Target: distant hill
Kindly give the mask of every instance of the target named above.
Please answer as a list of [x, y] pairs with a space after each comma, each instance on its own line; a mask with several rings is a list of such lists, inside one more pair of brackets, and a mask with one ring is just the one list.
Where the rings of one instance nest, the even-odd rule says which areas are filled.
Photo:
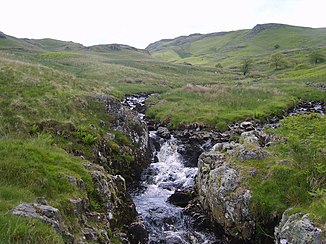
[[287, 53], [310, 49], [326, 47], [326, 28], [319, 28], [317, 29], [305, 27], [301, 27], [279, 24], [270, 23], [257, 25], [252, 29], [242, 30], [227, 32], [222, 32], [206, 34], [195, 34], [187, 36], [181, 36], [174, 39], [166, 39], [150, 44], [146, 49], [155, 57], [161, 60], [178, 63], [188, 63], [192, 64], [214, 66], [219, 63], [224, 66], [229, 66], [236, 65], [242, 57], [263, 58], [269, 55], [273, 52], [282, 52]]
[[62, 41], [48, 38], [40, 39], [36, 39], [18, 38], [7, 35], [0, 31], [0, 50], [5, 51], [37, 53], [52, 52], [94, 52], [98, 54], [101, 53], [105, 54], [115, 52], [115, 53], [119, 52], [124, 53], [128, 52], [130, 55], [134, 56], [138, 54], [142, 57], [145, 56], [150, 56], [148, 50], [138, 49], [127, 45], [117, 44], [96, 45], [87, 47], [81, 44], [70, 41]]

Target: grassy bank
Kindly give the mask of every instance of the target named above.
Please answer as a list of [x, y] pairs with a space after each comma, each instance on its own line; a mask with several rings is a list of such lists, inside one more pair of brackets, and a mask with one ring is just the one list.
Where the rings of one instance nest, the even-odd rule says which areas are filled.
[[292, 213], [297, 212], [310, 213], [311, 217], [323, 228], [323, 224], [326, 220], [326, 163], [326, 153], [325, 149], [326, 143], [326, 117], [315, 114], [309, 115], [299, 115], [288, 117], [280, 121], [282, 126], [276, 129], [269, 129], [268, 132], [283, 137], [285, 142], [279, 142], [268, 149], [272, 152], [271, 156], [263, 160], [247, 162], [258, 169], [258, 175], [251, 179], [250, 186], [253, 192], [253, 198], [252, 211], [259, 221], [263, 223], [267, 223], [275, 218], [279, 218], [286, 209], [293, 208]]

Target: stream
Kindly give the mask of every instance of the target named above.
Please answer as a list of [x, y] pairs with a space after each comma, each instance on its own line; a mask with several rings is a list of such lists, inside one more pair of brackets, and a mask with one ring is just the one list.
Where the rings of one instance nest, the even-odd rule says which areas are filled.
[[[184, 150], [184, 141], [178, 139], [172, 135], [163, 136], [157, 131], [153, 130], [149, 132], [152, 150], [152, 163], [143, 171], [140, 186], [135, 190], [131, 194], [137, 210], [148, 231], [149, 237], [149, 243], [189, 244], [198, 243], [223, 243], [222, 237], [218, 238], [207, 230], [203, 231], [196, 228], [193, 217], [184, 214], [184, 208], [169, 203], [169, 197], [178, 191], [188, 189], [193, 189], [197, 172], [197, 167], [188, 163], [187, 158], [179, 153]], [[287, 111], [287, 115], [316, 112], [324, 114], [324, 103], [312, 102], [303, 102]], [[122, 103], [137, 111], [138, 115], [141, 119], [145, 118], [144, 114], [145, 108], [144, 102], [149, 96], [141, 96], [136, 95], [127, 97]], [[279, 127], [279, 118], [272, 118], [269, 123], [256, 127], [256, 129], [262, 130], [264, 126]], [[225, 132], [218, 140], [224, 140]], [[209, 146], [201, 150], [209, 150]], [[230, 130], [235, 129], [230, 126]], [[226, 140], [230, 140], [227, 136]]]
[[[183, 149], [183, 145], [181, 141], [177, 139], [172, 135], [168, 138], [163, 138], [157, 135], [157, 131], [150, 131], [149, 134], [152, 146], [152, 163], [143, 171], [141, 179], [141, 186], [131, 194], [137, 210], [147, 228], [149, 235], [149, 243], [176, 243], [180, 244], [197, 243], [220, 243], [212, 233], [196, 230], [192, 217], [183, 213], [184, 208], [176, 206], [168, 202], [168, 198], [178, 190], [192, 189], [194, 185], [197, 172], [197, 167], [186, 167], [182, 155], [178, 152]], [[142, 120], [145, 115], [141, 113], [146, 97], [140, 96], [131, 96], [126, 98], [123, 103], [138, 111], [138, 115]]]

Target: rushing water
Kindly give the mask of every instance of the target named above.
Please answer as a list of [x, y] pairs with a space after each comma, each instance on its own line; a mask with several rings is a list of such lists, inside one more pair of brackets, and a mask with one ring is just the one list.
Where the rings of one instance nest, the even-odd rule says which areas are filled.
[[[191, 188], [194, 186], [194, 179], [197, 172], [197, 167], [186, 167], [182, 156], [177, 152], [183, 147], [182, 142], [173, 137], [166, 139], [160, 138], [155, 131], [151, 131], [150, 134], [151, 141], [157, 146], [153, 148], [153, 160], [149, 167], [143, 172], [141, 182], [141, 187], [132, 194], [137, 210], [144, 222], [149, 233], [149, 243], [176, 243], [180, 244], [199, 243], [222, 243], [213, 235], [205, 232], [197, 231], [193, 226], [193, 221], [191, 217], [183, 214], [183, 208], [172, 205], [166, 200], [177, 190]], [[312, 102], [304, 102], [295, 106], [288, 111], [288, 115], [309, 113], [314, 112], [324, 114], [324, 103]], [[142, 119], [144, 119], [143, 111], [145, 110], [144, 103], [146, 96], [131, 96], [126, 98], [123, 103], [136, 110], [141, 112], [137, 115]], [[264, 126], [276, 127], [280, 126], [278, 117], [269, 124], [265, 124], [261, 127], [255, 129], [263, 129]]]
[[[177, 139], [173, 138], [161, 142], [160, 150], [153, 153], [158, 159], [154, 162], [144, 171], [142, 179], [142, 188], [138, 193], [134, 194], [133, 199], [139, 213], [148, 229], [149, 235], [150, 243], [212, 243], [213, 237], [205, 233], [199, 232], [193, 229], [191, 217], [183, 215], [183, 208], [175, 206], [167, 202], [168, 197], [172, 195], [177, 190], [194, 186], [194, 178], [197, 172], [197, 168], [184, 167], [181, 156], [178, 152], [178, 144]], [[153, 140], [158, 140], [155, 132], [151, 132], [150, 135]]]
[[[215, 237], [209, 233], [197, 231], [193, 228], [193, 221], [191, 217], [183, 214], [183, 208], [168, 203], [168, 198], [177, 190], [191, 188], [194, 186], [194, 179], [197, 172], [197, 167], [185, 167], [182, 156], [178, 152], [179, 147], [182, 147], [182, 143], [172, 136], [170, 139], [163, 139], [156, 135], [156, 131], [150, 131], [150, 140], [158, 146], [153, 147], [153, 159], [148, 168], [144, 170], [141, 180], [141, 187], [132, 194], [137, 210], [147, 228], [149, 235], [149, 243], [178, 243], [182, 244], [195, 243], [216, 243]], [[143, 96], [137, 97], [127, 97], [124, 103], [128, 105], [133, 109], [136, 109], [136, 106], [142, 106], [145, 99]], [[140, 112], [139, 117], [145, 118]]]

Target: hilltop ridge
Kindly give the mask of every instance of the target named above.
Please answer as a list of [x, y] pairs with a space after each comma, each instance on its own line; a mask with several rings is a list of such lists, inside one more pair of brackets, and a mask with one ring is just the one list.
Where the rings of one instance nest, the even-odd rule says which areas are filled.
[[[219, 32], [216, 32], [204, 34], [196, 33], [188, 35], [180, 36], [175, 38], [169, 39], [163, 39], [152, 43], [148, 45], [145, 49], [151, 52], [156, 51], [158, 51], [164, 49], [164, 47], [172, 46], [176, 46], [197, 41], [202, 39], [211, 37], [222, 36], [230, 33], [237, 32], [235, 31], [223, 31]], [[256, 34], [264, 30], [273, 28], [290, 26], [290, 25], [274, 23], [268, 23], [264, 24], [258, 24], [253, 28], [252, 29], [252, 33], [256, 33]], [[242, 30], [238, 30], [236, 31], [240, 31]]]
[[73, 51], [86, 51], [84, 50], [99, 52], [103, 52], [122, 51], [126, 50], [134, 52], [138, 52], [146, 54], [149, 54], [147, 50], [139, 49], [128, 45], [115, 43], [113, 44], [102, 44], [89, 46], [85, 46], [82, 44], [70, 41], [65, 41], [48, 38], [39, 39], [19, 38], [7, 35], [0, 31], [0, 50], [14, 50], [43, 52]]
[[273, 23], [259, 24], [254, 27], [255, 28], [226, 32], [221, 32], [205, 34], [197, 34], [186, 36], [182, 36], [172, 39], [167, 39], [152, 43], [146, 48], [154, 57], [164, 61], [179, 63], [188, 63], [196, 65], [214, 66], [220, 64], [224, 67], [228, 67], [236, 65], [241, 61], [241, 57], [251, 57], [255, 59], [262, 59], [276, 51], [281, 52], [291, 52], [295, 50], [299, 51], [305, 49], [321, 48], [326, 46], [326, 28], [320, 28], [301, 27], [283, 24]]

